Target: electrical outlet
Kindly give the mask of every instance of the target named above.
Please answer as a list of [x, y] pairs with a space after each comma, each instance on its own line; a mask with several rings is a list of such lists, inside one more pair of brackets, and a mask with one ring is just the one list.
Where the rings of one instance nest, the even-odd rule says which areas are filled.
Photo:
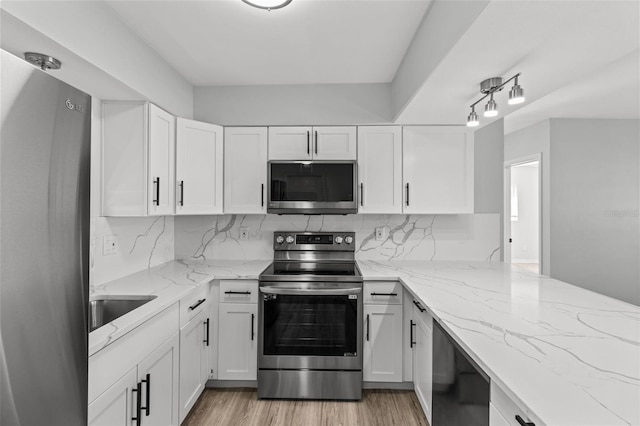
[[116, 254], [118, 251], [118, 237], [115, 235], [111, 235], [109, 236], [104, 236], [103, 239], [103, 255], [109, 255]]
[[249, 228], [247, 227], [240, 227], [239, 232], [240, 230], [240, 234], [239, 239], [243, 241], [245, 241], [249, 239]]
[[375, 237], [376, 241], [382, 241], [386, 239], [386, 228], [384, 227], [379, 227], [375, 228]]

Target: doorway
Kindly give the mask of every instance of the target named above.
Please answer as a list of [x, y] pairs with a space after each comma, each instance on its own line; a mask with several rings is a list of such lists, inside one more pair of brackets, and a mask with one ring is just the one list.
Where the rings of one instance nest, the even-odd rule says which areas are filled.
[[511, 263], [523, 269], [537, 273], [541, 273], [541, 172], [541, 154], [531, 156], [505, 162], [505, 202], [504, 229], [505, 263]]

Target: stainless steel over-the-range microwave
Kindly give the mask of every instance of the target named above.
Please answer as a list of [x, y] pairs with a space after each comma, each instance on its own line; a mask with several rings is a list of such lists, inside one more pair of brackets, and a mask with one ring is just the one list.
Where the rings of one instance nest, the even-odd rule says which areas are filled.
[[309, 161], [268, 161], [268, 197], [267, 212], [278, 214], [348, 214], [357, 213], [357, 172], [356, 161], [334, 161], [313, 160]]

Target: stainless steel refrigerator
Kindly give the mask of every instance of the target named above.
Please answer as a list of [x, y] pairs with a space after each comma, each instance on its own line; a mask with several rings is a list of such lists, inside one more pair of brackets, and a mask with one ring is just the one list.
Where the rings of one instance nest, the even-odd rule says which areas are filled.
[[64, 83], [5, 51], [1, 51], [0, 220], [0, 425], [81, 425], [87, 422], [88, 333], [87, 328], [88, 279], [91, 97]]

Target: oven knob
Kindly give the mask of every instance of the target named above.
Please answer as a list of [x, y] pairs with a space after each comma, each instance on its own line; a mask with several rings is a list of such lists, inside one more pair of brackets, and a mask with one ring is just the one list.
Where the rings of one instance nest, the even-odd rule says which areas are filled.
[[335, 243], [337, 244], [341, 244], [343, 241], [343, 237], [339, 236], [336, 236], [335, 239]]
[[346, 236], [345, 239], [345, 243], [348, 244], [352, 244], [353, 240], [353, 237], [349, 236]]
[[278, 244], [282, 244], [284, 242], [285, 238], [281, 235], [280, 235], [276, 237], [276, 243]]
[[290, 235], [286, 237], [286, 241], [288, 244], [292, 244], [294, 241], [294, 237]]

